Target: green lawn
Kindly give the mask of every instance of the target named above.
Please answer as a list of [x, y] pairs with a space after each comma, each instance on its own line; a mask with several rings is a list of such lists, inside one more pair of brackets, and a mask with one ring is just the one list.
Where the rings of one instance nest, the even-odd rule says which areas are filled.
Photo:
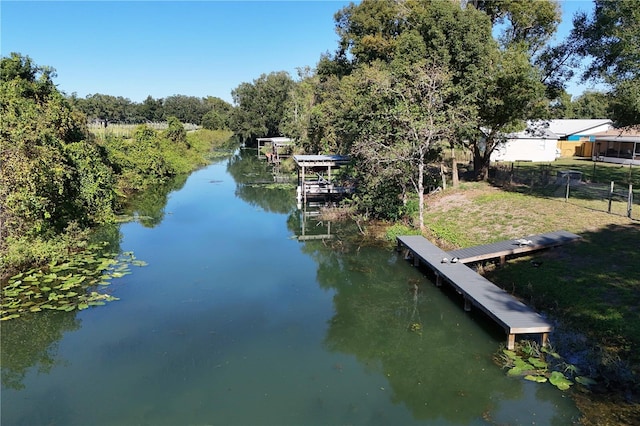
[[[425, 219], [428, 237], [446, 249], [470, 246], [563, 229], [583, 236], [581, 241], [526, 257], [511, 260], [503, 267], [488, 265], [484, 268], [485, 276], [549, 317], [558, 324], [551, 342], [569, 358], [578, 356], [607, 392], [619, 391], [639, 394], [637, 373], [640, 367], [640, 221], [627, 218], [624, 214], [607, 214], [607, 200], [590, 200], [591, 205], [550, 195], [549, 188], [517, 184], [500, 187], [486, 183], [463, 183], [460, 189], [452, 189], [427, 197]], [[620, 167], [602, 166], [602, 173], [608, 179], [621, 177]], [[580, 162], [566, 163], [558, 167], [569, 166], [575, 170]], [[534, 267], [533, 259], [541, 265]], [[541, 167], [529, 164], [530, 169]]]

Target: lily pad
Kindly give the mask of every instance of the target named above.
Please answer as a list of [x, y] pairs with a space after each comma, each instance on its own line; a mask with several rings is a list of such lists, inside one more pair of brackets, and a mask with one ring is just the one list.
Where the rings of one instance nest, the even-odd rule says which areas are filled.
[[568, 390], [573, 383], [565, 377], [563, 373], [557, 371], [553, 371], [550, 376], [549, 380], [551, 384], [552, 384], [561, 390]]
[[541, 360], [538, 358], [530, 357], [528, 360], [530, 364], [532, 364], [535, 368], [540, 369], [545, 369], [549, 366], [548, 365], [545, 361]]
[[517, 367], [513, 367], [506, 373], [510, 376], [518, 376], [523, 374], [523, 370], [521, 368]]
[[547, 381], [547, 379], [545, 376], [539, 375], [527, 375], [524, 377], [526, 380], [533, 381], [539, 383], [543, 383]]
[[506, 355], [510, 358], [513, 359], [515, 359], [517, 356], [515, 352], [510, 350], [504, 349], [503, 352]]

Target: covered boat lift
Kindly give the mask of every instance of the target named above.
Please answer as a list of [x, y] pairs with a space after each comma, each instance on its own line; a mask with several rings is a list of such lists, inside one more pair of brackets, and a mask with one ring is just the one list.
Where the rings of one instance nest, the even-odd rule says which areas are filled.
[[[265, 138], [257, 138], [257, 153], [259, 158], [267, 158], [269, 162], [275, 163], [279, 163], [281, 158], [289, 156], [288, 150], [293, 144], [293, 140], [286, 137], [269, 137]], [[266, 153], [263, 157], [261, 153], [261, 149], [271, 145], [271, 152]]]
[[306, 203], [308, 198], [320, 198], [329, 199], [336, 196], [342, 196], [352, 191], [352, 188], [334, 184], [332, 172], [341, 167], [350, 163], [350, 157], [342, 155], [294, 155], [293, 158], [297, 166], [298, 175], [297, 198], [299, 204]]

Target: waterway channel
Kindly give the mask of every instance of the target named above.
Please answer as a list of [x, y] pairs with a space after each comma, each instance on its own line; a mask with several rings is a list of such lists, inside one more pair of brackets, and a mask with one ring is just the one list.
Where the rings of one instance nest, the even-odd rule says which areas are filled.
[[[479, 314], [465, 313], [460, 299], [433, 284], [393, 250], [359, 243], [349, 225], [328, 224], [313, 217], [304, 220], [296, 207], [295, 190], [263, 184], [271, 178], [266, 165], [255, 158], [255, 150], [245, 150], [200, 170], [175, 185], [171, 192], [149, 194], [138, 211], [139, 220], [120, 225], [116, 238], [122, 251], [132, 251], [149, 266], [132, 269], [132, 274], [114, 280], [106, 291], [121, 300], [79, 312], [43, 312], [2, 323], [1, 425], [477, 425], [574, 424], [580, 415], [570, 397], [549, 384], [538, 384], [507, 376], [491, 359], [506, 336]], [[305, 235], [332, 234], [331, 238], [299, 241], [303, 224]]]

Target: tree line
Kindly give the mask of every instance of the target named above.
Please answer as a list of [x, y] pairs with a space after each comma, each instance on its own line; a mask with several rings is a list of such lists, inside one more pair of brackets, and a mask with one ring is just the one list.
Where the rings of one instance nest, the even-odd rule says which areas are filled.
[[202, 98], [192, 96], [176, 95], [158, 99], [148, 96], [142, 103], [136, 103], [125, 97], [102, 94], [92, 94], [81, 99], [74, 93], [67, 97], [72, 106], [85, 114], [89, 121], [101, 123], [105, 127], [112, 123], [125, 124], [131, 124], [166, 121], [168, 117], [175, 117], [183, 123], [188, 123], [198, 125], [210, 130], [229, 129], [230, 125], [230, 114], [233, 108], [231, 104], [217, 97], [210, 96]]
[[[296, 81], [283, 72], [264, 75], [252, 83], [244, 83], [233, 91], [234, 115], [242, 118], [233, 130], [247, 141], [256, 136], [289, 136], [298, 140], [298, 148], [309, 153], [336, 153], [352, 155], [355, 161], [353, 176], [359, 184], [355, 201], [361, 210], [373, 216], [395, 218], [405, 215], [410, 192], [422, 203], [426, 163], [446, 150], [462, 148], [472, 153], [476, 179], [487, 179], [491, 154], [508, 133], [524, 130], [527, 121], [557, 118], [611, 118], [620, 126], [640, 124], [640, 9], [633, 0], [596, 0], [593, 14], [580, 13], [574, 16], [572, 33], [564, 40], [554, 43], [553, 38], [561, 18], [560, 5], [555, 1], [494, 0], [438, 1], [414, 0], [364, 0], [339, 10], [335, 15], [336, 34], [340, 37], [336, 51], [322, 55], [315, 69], [300, 69]], [[574, 76], [603, 84], [608, 90], [601, 92], [587, 92], [573, 100], [566, 92], [567, 81]], [[588, 65], [581, 69], [581, 60]]]

